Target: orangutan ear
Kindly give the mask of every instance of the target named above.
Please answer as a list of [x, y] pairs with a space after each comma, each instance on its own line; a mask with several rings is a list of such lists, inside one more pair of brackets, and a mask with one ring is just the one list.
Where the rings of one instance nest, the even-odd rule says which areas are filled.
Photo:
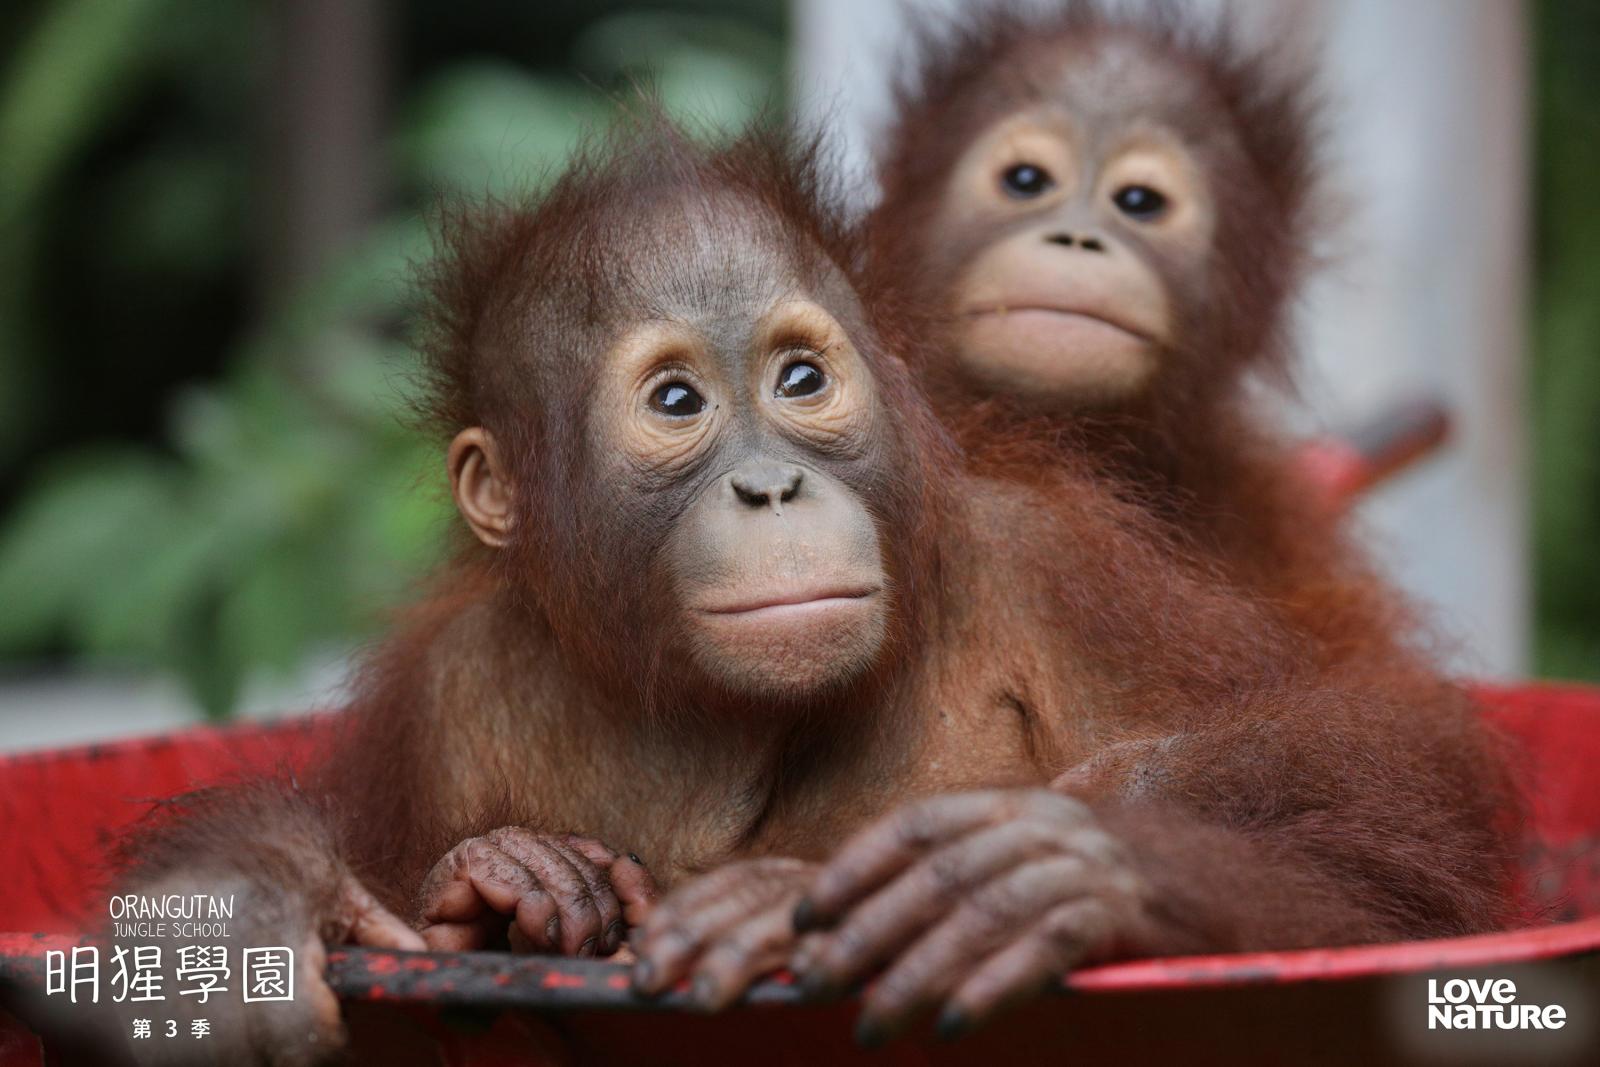
[[457, 433], [448, 450], [447, 465], [456, 506], [478, 539], [490, 548], [501, 548], [508, 542], [513, 521], [512, 512], [513, 501], [512, 486], [492, 435], [484, 427], [472, 427]]

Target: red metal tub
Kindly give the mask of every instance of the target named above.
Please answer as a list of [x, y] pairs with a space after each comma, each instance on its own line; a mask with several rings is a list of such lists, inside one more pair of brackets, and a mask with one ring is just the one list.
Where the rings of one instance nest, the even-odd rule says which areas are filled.
[[[764, 983], [739, 1010], [711, 1018], [685, 1011], [677, 997], [642, 1005], [627, 992], [623, 969], [602, 962], [550, 960], [490, 953], [425, 958], [352, 950], [333, 954], [329, 978], [346, 1001], [356, 1062], [440, 1064], [641, 1062], [814, 1063], [865, 1059], [900, 1064], [1032, 1061], [1231, 1063], [1405, 1062], [1600, 1063], [1600, 699], [1600, 690], [1551, 686], [1480, 689], [1486, 714], [1521, 743], [1532, 804], [1522, 888], [1525, 915], [1520, 929], [1480, 937], [1327, 950], [1148, 960], [1082, 970], [1065, 979], [1062, 996], [1043, 999], [965, 1040], [945, 1045], [924, 1034], [869, 1055], [850, 1043], [851, 1007], [800, 1006], [782, 980]], [[64, 946], [98, 922], [106, 901], [97, 866], [109, 842], [157, 797], [238, 775], [303, 762], [325, 731], [326, 719], [313, 717], [271, 726], [249, 725], [0, 758], [0, 931], [0, 972], [22, 987], [39, 983], [44, 951]], [[1446, 1031], [1428, 1028], [1429, 985], [1459, 976], [1512, 979], [1518, 1003], [1562, 1005], [1567, 1018], [1560, 1030]], [[46, 1063], [47, 1045], [16, 1019], [0, 1014], [0, 1067]]]

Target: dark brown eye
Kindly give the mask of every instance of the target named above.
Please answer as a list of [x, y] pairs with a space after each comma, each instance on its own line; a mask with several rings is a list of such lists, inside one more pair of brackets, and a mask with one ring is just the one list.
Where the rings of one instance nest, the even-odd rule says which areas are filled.
[[1000, 177], [1003, 190], [1011, 197], [1022, 199], [1037, 197], [1055, 185], [1054, 179], [1045, 169], [1030, 163], [1018, 163], [1005, 170]]
[[786, 365], [780, 373], [774, 395], [787, 398], [810, 396], [820, 391], [826, 383], [825, 377], [820, 369], [811, 362], [800, 360]]
[[670, 382], [657, 387], [651, 395], [649, 401], [649, 406], [658, 413], [672, 417], [688, 417], [700, 413], [705, 407], [705, 400], [697, 391], [688, 385], [680, 382]]
[[1160, 216], [1165, 210], [1169, 202], [1163, 194], [1148, 186], [1134, 184], [1121, 187], [1112, 196], [1113, 203], [1127, 216], [1140, 221], [1148, 221]]

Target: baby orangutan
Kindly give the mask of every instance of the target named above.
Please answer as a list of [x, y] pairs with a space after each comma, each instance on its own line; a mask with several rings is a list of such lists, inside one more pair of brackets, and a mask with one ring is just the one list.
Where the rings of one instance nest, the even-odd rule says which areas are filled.
[[1248, 372], [1287, 376], [1289, 307], [1311, 257], [1318, 208], [1315, 138], [1309, 74], [1241, 44], [1225, 24], [1207, 25], [1167, 7], [1130, 11], [1086, 0], [1067, 0], [1044, 9], [1003, 2], [971, 5], [942, 29], [924, 33], [913, 74], [902, 80], [881, 169], [882, 200], [865, 224], [872, 268], [879, 285], [923, 320], [922, 332], [945, 340], [911, 352], [943, 415], [970, 448], [987, 449], [997, 420], [1034, 420], [1036, 432], [1088, 453], [1133, 498], [1161, 519], [1176, 542], [1194, 548], [1250, 589], [1270, 597], [1320, 637], [1331, 655], [1391, 638], [1404, 614], [1378, 589], [1288, 461], [1292, 452], [1249, 411]]
[[[805, 897], [802, 925], [840, 924], [799, 962], [816, 989], [838, 987], [887, 964], [864, 1009], [870, 1037], [949, 997], [974, 1021], [1067, 967], [1115, 956], [1338, 943], [1485, 929], [1500, 916], [1506, 845], [1497, 816], [1503, 797], [1492, 748], [1460, 705], [1401, 706], [1385, 693], [1325, 675], [1273, 615], [1174, 554], [1139, 510], [1064, 456], [1028, 481], [987, 478], [960, 463], [894, 352], [910, 341], [849, 273], [858, 258], [803, 149], [763, 134], [711, 153], [650, 122], [576, 164], [535, 208], [491, 207], [447, 222], [427, 346], [456, 501], [472, 534], [429, 598], [374, 657], [347, 717], [350, 734], [311, 781], [196, 797], [133, 846], [135, 885], [229, 882], [241, 896], [242, 942], [306, 945], [314, 961], [323, 941], [458, 948], [507, 945], [579, 955], [611, 952], [633, 925], [637, 989], [650, 994], [687, 977], [705, 1007], [724, 1005], [795, 949], [794, 908]], [[227, 1061], [313, 1059], [337, 1042], [337, 1007], [311, 961], [300, 976], [309, 997], [231, 1028]], [[1073, 796], [1046, 788], [1070, 769]]]
[[[805, 895], [801, 927], [843, 922], [839, 933], [812, 941], [794, 962], [814, 989], [838, 988], [890, 962], [890, 979], [875, 984], [863, 1018], [868, 1036], [889, 1034], [925, 1003], [953, 994], [955, 1027], [985, 1018], [1004, 1002], [1078, 963], [1124, 955], [1331, 943], [1484, 928], [1499, 915], [1505, 858], [1499, 773], [1461, 695], [1441, 684], [1402, 716], [1397, 695], [1316, 669], [1303, 644], [1260, 609], [1173, 555], [1147, 514], [1118, 500], [1083, 466], [1053, 452], [1032, 484], [954, 467], [899, 384], [900, 412], [923, 446], [917, 483], [938, 536], [921, 569], [903, 572], [915, 595], [913, 663], [880, 676], [879, 703], [855, 753], [835, 742], [784, 767], [787, 781], [742, 849], [755, 858], [709, 872], [669, 897], [636, 940], [638, 988], [654, 993], [687, 976], [705, 1007], [726, 1005], [755, 977], [787, 959], [793, 939], [792, 907]], [[826, 328], [806, 333], [770, 385], [752, 371], [753, 395], [819, 403], [862, 385], [845, 354], [872, 351], [874, 379], [899, 383], [899, 363], [882, 355], [883, 341], [913, 345], [876, 306], [841, 288], [826, 303]], [[666, 348], [660, 407], [709, 449], [729, 394], [702, 365], [704, 342], [692, 336]], [[724, 251], [730, 271], [798, 253], [817, 241], [836, 265], [856, 259], [813, 205], [780, 232], [797, 246]], [[1460, 839], [1471, 837], [1472, 871], [1447, 873], [1435, 864], [1396, 863], [1395, 844]], [[818, 873], [828, 842], [906, 797], [973, 786], [1011, 788], [946, 795], [903, 808], [868, 829]], [[766, 203], [778, 222], [804, 202], [804, 163], [790, 161], [803, 181]], [[458, 857], [430, 885], [469, 902]], [[1372, 775], [1352, 790], [1348, 761], [1358, 751]], [[725, 283], [706, 284], [699, 300], [726, 309]]]

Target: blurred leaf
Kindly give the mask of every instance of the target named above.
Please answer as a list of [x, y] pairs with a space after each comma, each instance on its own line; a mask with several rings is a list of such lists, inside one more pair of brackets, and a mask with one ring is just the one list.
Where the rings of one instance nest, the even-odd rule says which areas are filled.
[[116, 89], [130, 81], [147, 56], [139, 44], [146, 27], [160, 14], [168, 0], [60, 0], [44, 7], [40, 17], [9, 63], [0, 93], [0, 235], [4, 235], [12, 223], [40, 193], [47, 181], [109, 111], [125, 104], [129, 95]]
[[0, 459], [13, 449], [31, 422], [24, 399], [32, 379], [28, 359], [34, 345], [27, 321], [27, 292], [18, 284], [25, 258], [37, 237], [30, 219], [47, 185], [109, 113], [125, 105], [131, 95], [124, 90], [148, 58], [137, 43], [145, 27], [159, 15], [169, 0], [60, 0], [44, 7], [7, 62], [0, 85], [0, 277], [7, 280], [0, 288]]
[[600, 20], [582, 35], [574, 52], [577, 64], [612, 86], [629, 79], [649, 86], [669, 114], [701, 135], [712, 138], [736, 130], [782, 103], [787, 58], [783, 42], [738, 20], [672, 12], [629, 12]]
[[672, 53], [660, 65], [656, 86], [663, 104], [679, 121], [712, 135], [738, 130], [772, 109], [774, 88], [770, 70], [758, 70], [747, 59], [685, 47]]
[[[67, 643], [74, 656], [132, 661], [178, 672], [210, 714], [225, 715], [252, 673], [293, 671], [311, 649], [361, 635], [403, 596], [436, 557], [453, 517], [438, 444], [417, 435], [407, 405], [418, 361], [396, 338], [410, 300], [411, 266], [429, 253], [424, 207], [431, 196], [535, 193], [589, 129], [604, 126], [616, 108], [608, 93], [648, 76], [670, 112], [719, 125], [737, 125], [782, 89], [782, 45], [732, 18], [655, 13], [605, 18], [579, 41], [578, 62], [589, 82], [486, 60], [454, 64], [406, 92], [390, 147], [408, 202], [235, 344], [226, 377], [186, 389], [171, 400], [162, 452], [136, 447], [96, 449], [42, 469], [0, 533], [0, 650]], [[258, 37], [237, 32], [240, 22], [262, 17], [247, 0], [63, 0], [37, 21], [0, 86], [0, 273], [21, 275], [39, 253], [34, 208], [50, 182], [141, 87], [176, 95], [193, 118], [178, 137], [162, 133], [94, 184], [106, 222], [85, 225], [98, 243], [87, 264], [113, 278], [130, 263], [176, 287], [230, 266], [249, 230], [249, 140], [232, 130], [262, 78]], [[32, 351], [26, 287], [0, 286], [0, 362]], [[286, 376], [285, 367], [312, 368], [303, 379]]]
[[597, 21], [582, 34], [574, 49], [573, 61], [578, 67], [608, 80], [659, 67], [682, 55], [712, 56], [750, 71], [769, 87], [780, 85], [787, 67], [787, 54], [782, 40], [755, 29], [742, 20], [668, 11], [640, 11], [617, 14]]
[[1539, 57], [1533, 68], [1538, 84], [1535, 220], [1537, 277], [1534, 324], [1532, 413], [1537, 671], [1543, 676], [1600, 681], [1600, 586], [1595, 552], [1600, 543], [1600, 304], [1594, 297], [1600, 285], [1600, 211], [1595, 210], [1594, 179], [1600, 168], [1600, 74], [1593, 59], [1600, 42], [1600, 10], [1591, 5], [1545, 3], [1534, 6]]
[[398, 145], [402, 173], [423, 187], [476, 195], [505, 195], [537, 187], [577, 142], [585, 127], [606, 114], [593, 95], [563, 80], [532, 75], [506, 64], [474, 63], [455, 67], [420, 87], [406, 110]]
[[42, 472], [35, 492], [18, 508], [0, 537], [0, 602], [7, 606], [0, 614], [0, 642], [13, 643], [36, 640], [58, 630], [80, 627], [84, 619], [94, 617], [114, 594], [140, 572], [174, 532], [179, 471], [169, 463], [136, 453], [95, 452], [71, 457]]
[[184, 619], [184, 628], [166, 650], [166, 655], [157, 662], [183, 677], [203, 710], [212, 718], [224, 718], [230, 713], [238, 698], [250, 665], [237, 657], [235, 649], [218, 639], [217, 606], [213, 599], [193, 605], [194, 610]]
[[329, 584], [330, 575], [312, 546], [288, 540], [269, 545], [249, 560], [244, 574], [226, 591], [217, 620], [217, 638], [226, 658], [241, 665], [265, 667], [284, 674], [298, 664], [308, 642], [334, 634], [343, 620], [329, 615], [330, 601], [337, 602], [337, 584]]
[[87, 654], [109, 658], [154, 658], [179, 639], [192, 605], [205, 596], [226, 573], [224, 563], [236, 553], [249, 551], [250, 545], [230, 539], [227, 527], [192, 509], [174, 507], [163, 542], [150, 548], [133, 566], [103, 584], [93, 605], [84, 605], [75, 621], [80, 645]]
[[236, 217], [243, 200], [243, 178], [224, 154], [193, 146], [171, 146], [140, 159], [117, 176], [109, 194], [111, 209], [105, 237], [107, 258], [163, 274], [198, 275], [218, 270], [239, 256], [241, 249], [227, 237], [241, 233], [244, 227]]

